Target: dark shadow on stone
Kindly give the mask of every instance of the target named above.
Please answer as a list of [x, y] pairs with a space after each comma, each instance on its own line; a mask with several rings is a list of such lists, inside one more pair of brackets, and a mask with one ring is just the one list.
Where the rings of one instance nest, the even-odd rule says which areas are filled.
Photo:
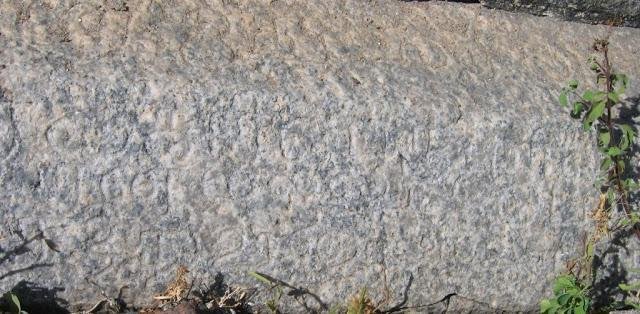
[[[620, 254], [631, 255], [627, 246], [629, 241], [638, 241], [632, 228], [628, 228], [614, 233], [612, 238], [606, 242], [607, 247], [594, 257], [592, 265], [592, 270], [595, 275], [592, 284], [592, 298], [594, 309], [609, 310], [611, 306], [618, 310], [631, 309], [624, 304], [626, 297], [626, 293], [619, 288], [620, 283], [628, 283], [629, 273], [620, 260]], [[640, 124], [636, 121], [640, 116], [640, 95], [626, 99], [628, 100], [618, 107], [619, 111], [614, 124], [624, 124], [629, 125], [637, 135], [640, 129]], [[626, 161], [623, 175], [623, 179], [632, 178], [637, 180], [640, 176], [640, 169], [634, 162], [640, 160], [640, 146], [637, 139], [630, 149], [630, 154], [631, 158]], [[631, 205], [639, 204], [640, 198], [640, 193], [634, 192], [629, 195], [629, 201]], [[620, 139], [621, 133], [619, 131], [614, 135], [616, 139]], [[624, 211], [621, 207], [617, 209], [622, 212]]]
[[[624, 303], [626, 296], [625, 292], [620, 289], [618, 285], [628, 282], [628, 272], [620, 260], [619, 254], [622, 252], [629, 255], [629, 250], [627, 247], [627, 241], [631, 241], [635, 240], [634, 233], [631, 229], [627, 229], [615, 233], [610, 241], [608, 241], [606, 249], [600, 254], [595, 254], [592, 265], [592, 270], [595, 275], [592, 284], [592, 300], [594, 309], [602, 309], [613, 306], [617, 310], [627, 309]], [[615, 300], [616, 296], [622, 297], [622, 300]]]
[[35, 236], [28, 239], [23, 239], [21, 244], [11, 249], [7, 250], [2, 249], [1, 252], [5, 254], [0, 258], [0, 265], [4, 264], [6, 262], [13, 257], [21, 255], [26, 253], [30, 251], [28, 247], [29, 244], [33, 242], [41, 239], [41, 234], [39, 234]]
[[[628, 98], [620, 108], [616, 123], [628, 124], [634, 131], [638, 135], [640, 127], [640, 122], [636, 121], [636, 119], [640, 118], [640, 94], [634, 97]], [[631, 162], [627, 164], [624, 174], [623, 173], [624, 178], [633, 178], [637, 180], [640, 176], [640, 170], [638, 166], [632, 162], [640, 160], [640, 145], [637, 139], [631, 148], [630, 155], [632, 157]], [[630, 204], [637, 204], [640, 200], [640, 191], [631, 193], [629, 200]]]
[[29, 266], [12, 270], [9, 271], [4, 274], [0, 275], [0, 280], [2, 280], [13, 275], [39, 268], [47, 267], [51, 267], [55, 264], [49, 263], [34, 263]]
[[[0, 257], [0, 266], [6, 262], [16, 256], [24, 254], [30, 251], [28, 245], [33, 242], [42, 240], [48, 248], [56, 252], [60, 252], [57, 247], [57, 244], [52, 240], [45, 237], [42, 231], [38, 231], [35, 235], [29, 238], [25, 238], [21, 233], [16, 233], [20, 238], [22, 242], [18, 245], [11, 249], [7, 250], [0, 247], [0, 253], [3, 253], [2, 257]], [[38, 268], [34, 266], [35, 265], [43, 265], [45, 266], [49, 264], [35, 264], [30, 267], [32, 268], [26, 267], [28, 269]], [[2, 276], [1, 279], [7, 276]]]
[[[33, 283], [26, 281], [21, 281], [10, 290], [13, 294], [17, 296], [21, 304], [22, 310], [32, 314], [42, 313], [61, 314], [71, 313], [65, 308], [69, 306], [67, 301], [56, 296], [59, 291], [63, 291], [65, 289], [56, 287], [50, 288], [41, 287]], [[0, 302], [0, 308], [2, 311], [10, 309], [6, 299], [2, 298]]]

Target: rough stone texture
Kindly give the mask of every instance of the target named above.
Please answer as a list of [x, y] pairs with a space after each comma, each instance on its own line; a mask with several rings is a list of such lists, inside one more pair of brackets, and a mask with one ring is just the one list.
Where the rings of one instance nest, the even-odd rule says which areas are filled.
[[610, 24], [615, 26], [640, 27], [640, 0], [522, 0], [518, 1], [508, 0], [481, 0], [480, 2], [487, 7], [519, 12], [524, 12], [536, 15], [545, 16], [553, 16], [565, 19], [571, 21], [576, 21], [595, 24]]
[[[367, 285], [373, 295], [382, 295], [385, 276], [395, 304], [407, 293], [407, 305], [427, 304], [454, 292], [479, 304], [458, 300], [459, 309], [480, 308], [532, 310], [549, 290], [549, 282], [575, 252], [588, 222], [586, 212], [596, 204], [592, 185], [597, 164], [593, 141], [557, 105], [557, 92], [569, 78], [593, 81], [585, 63], [592, 38], [606, 34], [607, 28], [483, 9], [480, 5], [383, 1], [159, 1], [0, 1], [0, 217], [4, 250], [40, 229], [60, 246], [61, 254], [31, 242], [29, 250], [2, 262], [0, 290], [9, 289], [23, 280], [54, 291], [72, 305], [99, 299], [101, 289], [113, 297], [122, 285], [129, 285], [128, 302], [141, 305], [165, 289], [179, 263], [185, 265], [205, 284], [220, 271], [229, 284], [259, 285], [245, 273], [254, 269], [309, 290], [333, 305]], [[640, 94], [640, 30], [620, 28], [611, 33], [613, 61], [632, 78], [628, 96]], [[297, 303], [285, 298], [285, 305], [294, 308]]]

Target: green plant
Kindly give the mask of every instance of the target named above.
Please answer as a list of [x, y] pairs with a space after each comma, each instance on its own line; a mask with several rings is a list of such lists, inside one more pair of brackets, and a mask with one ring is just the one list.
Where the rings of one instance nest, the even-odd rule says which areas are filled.
[[26, 311], [22, 310], [21, 305], [19, 299], [15, 294], [11, 292], [4, 293], [4, 297], [9, 305], [10, 309], [9, 308], [10, 313], [19, 314], [28, 314]]
[[281, 298], [283, 294], [283, 286], [278, 280], [274, 279], [267, 275], [257, 272], [249, 272], [249, 275], [253, 277], [259, 281], [269, 286], [269, 291], [274, 290], [272, 296], [265, 304], [271, 313], [275, 314], [280, 313], [279, 307], [279, 303]]
[[[596, 75], [597, 90], [585, 90], [582, 94], [578, 94], [579, 81], [571, 80], [559, 95], [559, 102], [564, 107], [571, 105], [571, 117], [581, 120], [583, 130], [596, 132], [598, 149], [601, 154], [600, 172], [596, 185], [601, 193], [597, 208], [593, 212], [591, 216], [595, 222], [595, 228], [585, 243], [584, 255], [576, 261], [569, 263], [568, 274], [557, 277], [554, 284], [554, 297], [541, 301], [541, 313], [585, 313], [593, 311], [589, 297], [590, 291], [590, 283], [595, 276], [596, 270], [592, 267], [596, 244], [602, 236], [626, 227], [631, 227], [636, 236], [640, 239], [640, 231], [637, 227], [640, 217], [637, 210], [630, 202], [629, 195], [640, 187], [634, 178], [625, 177], [625, 170], [629, 163], [630, 154], [636, 135], [631, 126], [620, 122], [616, 115], [616, 109], [622, 105], [622, 97], [629, 83], [628, 77], [613, 70], [609, 57], [609, 43], [607, 39], [599, 39], [594, 42], [593, 48], [602, 58], [591, 57], [587, 60], [591, 68]], [[624, 284], [619, 287], [624, 291], [633, 292], [640, 289], [640, 285], [628, 285]], [[622, 209], [624, 216], [614, 222], [611, 218], [617, 208]]]
[[[589, 58], [590, 67], [596, 74], [596, 82], [603, 90], [587, 90], [581, 95], [576, 92], [579, 85], [578, 81], [572, 80], [562, 91], [559, 98], [560, 104], [565, 107], [569, 105], [569, 96], [573, 97], [571, 116], [582, 120], [583, 130], [588, 131], [595, 129], [597, 137], [598, 148], [602, 156], [600, 168], [602, 173], [599, 179], [601, 190], [606, 196], [607, 209], [620, 205], [629, 219], [633, 217], [634, 211], [629, 201], [629, 191], [639, 188], [637, 182], [632, 178], [623, 178], [628, 159], [630, 150], [634, 142], [636, 134], [630, 125], [619, 123], [615, 116], [615, 108], [622, 104], [621, 97], [625, 92], [628, 85], [628, 79], [625, 74], [615, 73], [609, 61], [608, 40], [596, 40], [593, 47], [595, 51], [602, 54], [602, 59], [598, 60], [594, 57]], [[636, 234], [640, 237], [640, 232], [636, 230]]]
[[556, 278], [553, 289], [554, 297], [541, 302], [541, 312], [552, 314], [557, 313], [580, 314], [586, 314], [589, 309], [591, 301], [586, 294], [588, 291], [588, 287], [583, 285], [572, 275], [564, 275]]

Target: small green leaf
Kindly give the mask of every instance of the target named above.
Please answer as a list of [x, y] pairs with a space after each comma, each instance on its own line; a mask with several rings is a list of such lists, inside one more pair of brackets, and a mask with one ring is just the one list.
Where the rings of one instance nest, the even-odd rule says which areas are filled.
[[573, 276], [569, 275], [564, 275], [556, 278], [553, 290], [555, 295], [559, 295], [570, 289], [575, 289], [576, 285], [575, 284], [575, 279]]
[[617, 88], [616, 90], [615, 88], [615, 92], [619, 95], [624, 93], [625, 92], [628, 85], [628, 78], [626, 75], [622, 74], [614, 74], [612, 79], [615, 86], [616, 84]]
[[263, 274], [257, 272], [251, 271], [253, 272], [249, 272], [249, 276], [250, 275], [259, 281], [260, 281], [268, 285], [274, 285], [275, 283], [274, 281], [268, 278]]
[[609, 144], [611, 139], [610, 133], [606, 131], [604, 131], [599, 134], [599, 145], [602, 147], [608, 147]]
[[623, 132], [630, 135], [635, 136], [636, 134], [632, 127], [630, 125], [624, 124], [620, 124], [619, 126]]
[[634, 131], [630, 126], [625, 124], [622, 124], [618, 126], [620, 128], [622, 132], [622, 136], [620, 146], [621, 150], [625, 150], [633, 144], [636, 135]]
[[595, 93], [592, 91], [590, 90], [588, 90], [584, 92], [582, 98], [587, 101], [590, 102], [594, 102]]
[[607, 93], [600, 91], [598, 91], [594, 93], [594, 101], [597, 102], [604, 102], [607, 98]]
[[630, 178], [627, 179], [623, 182], [625, 189], [632, 192], [637, 190], [640, 188], [640, 184], [639, 184], [634, 180]]
[[602, 101], [596, 103], [589, 111], [587, 114], [583, 123], [583, 128], [586, 130], [590, 128], [593, 122], [594, 122], [599, 118], [601, 117], [604, 112], [605, 107], [606, 103]]
[[15, 294], [11, 292], [8, 292], [4, 294], [5, 298], [7, 298], [10, 303], [10, 307], [12, 308], [12, 312], [15, 313], [20, 313], [22, 312], [21, 305], [19, 299]]
[[612, 93], [608, 93], [608, 99], [612, 101], [613, 103], [617, 103], [620, 102], [619, 95], [615, 92], [610, 92]]
[[573, 105], [573, 109], [572, 114], [575, 116], [579, 116], [577, 115], [581, 114], [584, 109], [584, 104], [581, 102], [574, 102]]
[[620, 289], [624, 291], [640, 291], [640, 282], [635, 282], [637, 283], [627, 284], [623, 283], [619, 285]]
[[549, 310], [553, 307], [553, 303], [552, 305], [551, 301], [544, 299], [546, 300], [542, 300], [540, 304], [540, 309], [541, 313], [545, 313], [549, 312]]
[[625, 301], [625, 304], [632, 307], [635, 310], [640, 310], [640, 303], [633, 302], [631, 301]]
[[571, 299], [571, 295], [566, 293], [557, 297], [558, 303], [562, 306], [567, 305]]
[[632, 179], [627, 179], [623, 181], [622, 180], [622, 184], [625, 190], [630, 190], [630, 186], [631, 187], [633, 183], [628, 181]]
[[594, 57], [589, 57], [587, 61], [590, 66], [590, 69], [593, 71], [599, 72], [600, 70], [600, 69], [596, 61], [596, 58]]
[[626, 284], [622, 283], [624, 284], [619, 284], [619, 288], [624, 291], [631, 291], [632, 289], [630, 285]]
[[561, 105], [561, 106], [566, 107], [568, 104], [568, 99], [567, 95], [565, 91], [562, 91], [559, 97], [559, 101]]
[[568, 85], [571, 90], [576, 90], [578, 88], [579, 84], [580, 83], [576, 80], [572, 80], [568, 82]]
[[17, 296], [15, 294], [11, 293], [10, 294], [11, 300], [13, 304], [17, 306], [19, 310], [21, 309], [21, 305], [19, 300]]
[[605, 93], [601, 91], [596, 91], [588, 90], [583, 93], [583, 94], [582, 98], [587, 101], [591, 103], [596, 103], [602, 101], [607, 98], [606, 97], [606, 93]]
[[620, 148], [616, 147], [611, 147], [607, 150], [606, 154], [611, 157], [615, 157], [621, 155], [623, 152]]
[[608, 171], [611, 166], [613, 162], [610, 156], [605, 156], [600, 166], [601, 171]]
[[543, 313], [554, 314], [558, 313], [560, 306], [557, 302], [557, 300], [553, 299], [551, 302], [549, 307], [547, 311]]

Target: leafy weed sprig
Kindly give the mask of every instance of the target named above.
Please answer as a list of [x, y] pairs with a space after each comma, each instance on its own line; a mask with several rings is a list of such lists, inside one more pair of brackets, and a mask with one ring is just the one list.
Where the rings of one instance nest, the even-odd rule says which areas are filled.
[[[640, 219], [637, 209], [631, 204], [629, 196], [631, 192], [638, 190], [640, 186], [634, 178], [625, 177], [625, 170], [629, 163], [631, 152], [636, 136], [634, 129], [629, 125], [620, 122], [615, 115], [617, 109], [622, 103], [622, 96], [628, 87], [629, 81], [626, 75], [614, 71], [609, 59], [609, 43], [607, 39], [597, 39], [593, 45], [594, 51], [600, 54], [600, 59], [593, 57], [587, 59], [591, 69], [596, 75], [597, 90], [586, 90], [581, 94], [577, 93], [579, 82], [575, 80], [570, 81], [560, 94], [559, 101], [563, 107], [571, 106], [571, 117], [581, 120], [583, 131], [596, 131], [598, 150], [601, 154], [600, 174], [596, 184], [601, 193], [597, 207], [591, 215], [595, 222], [595, 229], [585, 243], [584, 254], [580, 259], [569, 264], [567, 273], [556, 278], [554, 284], [554, 296], [541, 302], [541, 313], [587, 313], [594, 311], [590, 297], [592, 280], [595, 276], [595, 270], [592, 266], [595, 252], [594, 247], [604, 234], [630, 227], [639, 240], [640, 230], [637, 226]], [[640, 284], [621, 284], [621, 290], [639, 295]], [[624, 217], [613, 223], [610, 219], [615, 209], [622, 209]], [[627, 305], [640, 309], [640, 304], [632, 303]]]

